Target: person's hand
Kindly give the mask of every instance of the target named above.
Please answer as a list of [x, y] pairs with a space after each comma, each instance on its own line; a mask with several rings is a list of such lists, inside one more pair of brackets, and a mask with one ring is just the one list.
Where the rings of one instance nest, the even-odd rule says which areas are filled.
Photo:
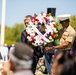
[[45, 47], [45, 50], [52, 50], [52, 47]]
[[8, 60], [8, 61], [4, 63], [3, 68], [3, 70], [2, 75], [8, 75], [6, 74], [10, 71], [11, 63], [10, 65], [10, 60]]
[[35, 50], [31, 49], [32, 53], [34, 53], [34, 51]]

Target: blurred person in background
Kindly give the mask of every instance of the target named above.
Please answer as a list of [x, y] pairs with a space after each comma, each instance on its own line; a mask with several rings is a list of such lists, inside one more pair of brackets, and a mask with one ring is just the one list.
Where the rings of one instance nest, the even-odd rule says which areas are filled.
[[14, 48], [15, 44], [11, 44], [13, 45], [10, 47], [10, 53], [13, 49], [14, 51]]
[[[52, 74], [55, 75], [59, 75], [60, 74], [65, 63], [70, 60], [72, 61], [74, 59], [72, 55], [66, 53], [66, 51], [62, 50], [64, 51], [59, 52], [58, 54], [54, 59], [52, 66]], [[68, 75], [68, 74], [67, 73], [67, 75]]]
[[2, 75], [7, 75], [9, 71], [13, 71], [13, 75], [25, 75], [23, 74], [28, 75], [33, 75], [32, 70], [31, 72], [32, 58], [33, 54], [32, 51], [33, 49], [28, 46], [28, 45], [20, 43], [17, 43], [14, 48], [14, 50], [9, 53], [9, 57], [10, 57], [9, 61], [7, 61], [4, 65]]
[[61, 71], [59, 75], [76, 75], [76, 60], [74, 59], [70, 60], [69, 60], [66, 62], [65, 63], [63, 66]]
[[4, 44], [4, 45], [0, 47], [1, 54], [3, 61], [7, 61], [8, 59], [8, 49], [7, 44]]

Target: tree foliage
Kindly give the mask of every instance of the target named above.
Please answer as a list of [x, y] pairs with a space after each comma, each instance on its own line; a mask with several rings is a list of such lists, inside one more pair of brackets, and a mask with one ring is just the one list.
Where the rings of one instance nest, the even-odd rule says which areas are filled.
[[15, 24], [13, 28], [12, 27], [13, 38], [14, 36], [14, 41], [19, 42], [20, 42], [21, 36], [21, 32], [24, 28], [24, 25], [22, 24]]
[[9, 45], [13, 44], [17, 42], [20, 42], [21, 40], [20, 41], [21, 37], [21, 32], [24, 28], [24, 25], [22, 24], [15, 24], [12, 28], [7, 26], [5, 28], [5, 43], [7, 43]]
[[70, 24], [76, 31], [76, 16], [74, 15], [75, 16], [71, 16]]

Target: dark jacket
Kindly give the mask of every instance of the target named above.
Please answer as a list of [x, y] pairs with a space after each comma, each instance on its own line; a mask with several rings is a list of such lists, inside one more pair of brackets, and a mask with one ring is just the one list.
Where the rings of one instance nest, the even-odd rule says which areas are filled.
[[42, 49], [44, 48], [41, 49], [39, 46], [34, 47], [36, 46], [31, 45], [27, 39], [26, 34], [26, 30], [23, 30], [21, 33], [21, 42], [24, 43], [28, 44], [30, 46], [34, 49], [34, 55], [39, 56], [37, 57], [42, 57], [43, 55], [44, 54]]

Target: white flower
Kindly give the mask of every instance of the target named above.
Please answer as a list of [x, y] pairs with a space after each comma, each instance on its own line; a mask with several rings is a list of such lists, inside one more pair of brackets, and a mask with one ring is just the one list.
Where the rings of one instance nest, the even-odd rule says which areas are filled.
[[51, 35], [50, 37], [49, 35], [49, 39], [52, 39]]
[[31, 40], [31, 39], [28, 35], [27, 38], [30, 42]]

